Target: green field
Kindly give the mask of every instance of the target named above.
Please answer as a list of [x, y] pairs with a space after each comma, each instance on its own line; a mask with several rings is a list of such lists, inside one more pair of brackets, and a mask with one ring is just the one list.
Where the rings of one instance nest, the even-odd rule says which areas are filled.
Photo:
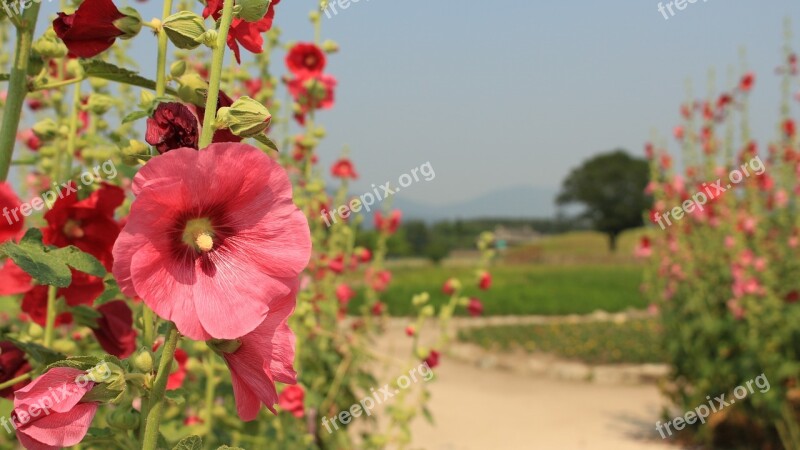
[[661, 363], [666, 361], [662, 343], [661, 328], [656, 320], [637, 320], [620, 323], [607, 322], [599, 323], [530, 325], [500, 326], [463, 330], [459, 334], [460, 340], [477, 344], [487, 349], [503, 351], [515, 349], [522, 349], [528, 352], [542, 352], [554, 354], [564, 358], [582, 361], [591, 364], [646, 363]]

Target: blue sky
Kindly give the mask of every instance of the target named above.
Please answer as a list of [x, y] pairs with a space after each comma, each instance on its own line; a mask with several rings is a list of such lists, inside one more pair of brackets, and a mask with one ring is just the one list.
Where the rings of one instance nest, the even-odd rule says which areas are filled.
[[[342, 52], [329, 58], [329, 71], [340, 80], [336, 108], [319, 116], [329, 133], [321, 149], [321, 162], [327, 166], [347, 144], [361, 176], [354, 190], [367, 191], [371, 183], [380, 184], [428, 161], [436, 168], [436, 181], [415, 185], [402, 194], [409, 200], [437, 204], [466, 200], [499, 189], [523, 185], [556, 189], [569, 170], [594, 153], [622, 147], [638, 154], [655, 129], [666, 137], [678, 120], [678, 104], [685, 99], [685, 80], [693, 78], [697, 92], [706, 92], [708, 69], [717, 70], [717, 86], [726, 86], [728, 69], [740, 67], [739, 49], [747, 48], [747, 65], [759, 75], [751, 104], [754, 134], [762, 141], [774, 136], [779, 97], [778, 79], [772, 72], [781, 59], [784, 18], [789, 17], [800, 27], [800, 3], [796, 0], [700, 0], [665, 21], [655, 0], [561, 1], [494, 0], [490, 2], [361, 0], [330, 19], [323, 17], [323, 36], [339, 42]], [[315, 0], [284, 0], [277, 8], [276, 22], [288, 40], [310, 40], [313, 32], [306, 15], [316, 4]], [[136, 38], [136, 54], [145, 74], [152, 74], [153, 37], [145, 34]], [[146, 19], [160, 14], [160, 2], [134, 3]], [[54, 14], [56, 2], [45, 3], [44, 12]]]

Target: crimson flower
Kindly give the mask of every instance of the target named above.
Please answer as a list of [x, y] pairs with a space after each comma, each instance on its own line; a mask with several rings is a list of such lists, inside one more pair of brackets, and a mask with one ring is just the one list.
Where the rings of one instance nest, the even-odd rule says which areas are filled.
[[376, 229], [380, 231], [385, 232], [389, 234], [394, 234], [397, 230], [399, 226], [402, 214], [400, 210], [394, 210], [387, 219], [383, 214], [379, 211], [375, 213], [374, 220]]
[[455, 293], [457, 286], [456, 287], [457, 283], [456, 280], [451, 278], [451, 279], [446, 280], [442, 287], [442, 292], [447, 295], [451, 296]]
[[234, 351], [222, 354], [230, 371], [238, 415], [245, 421], [250, 421], [256, 418], [263, 404], [275, 414], [274, 405], [279, 399], [274, 383], [296, 384], [296, 373], [292, 366], [295, 354], [295, 337], [287, 323], [288, 318], [294, 310], [299, 283], [296, 278], [289, 294], [271, 303], [269, 313], [266, 318], [256, 329], [236, 340], [238, 347]]
[[492, 277], [490, 273], [485, 271], [481, 273], [479, 281], [479, 289], [483, 290], [487, 290], [491, 287], [492, 281]]
[[152, 159], [135, 176], [132, 189], [136, 197], [124, 228], [114, 247], [114, 274], [125, 295], [140, 298], [161, 317], [175, 322], [180, 332], [191, 339], [234, 339], [252, 331], [263, 323], [272, 307], [270, 303], [289, 294], [297, 278], [309, 261], [311, 249], [310, 234], [306, 218], [292, 201], [292, 187], [285, 170], [259, 149], [243, 143], [217, 143], [202, 151], [185, 148], [174, 150]]
[[432, 369], [438, 366], [439, 364], [440, 353], [439, 352], [435, 350], [431, 350], [429, 353], [428, 357], [425, 358], [424, 361], [427, 366]]
[[334, 163], [331, 169], [331, 174], [335, 177], [343, 179], [352, 179], [354, 180], [358, 178], [358, 175], [351, 160], [348, 158], [341, 158]]
[[[73, 446], [79, 443], [87, 433], [98, 407], [97, 402], [81, 402], [83, 396], [94, 388], [94, 382], [80, 379], [86, 373], [73, 368], [57, 367], [48, 371], [23, 388], [15, 392], [13, 418], [18, 425], [16, 429], [17, 438], [26, 449], [50, 450]], [[48, 414], [41, 414], [43, 405], [50, 405]], [[39, 409], [40, 413], [36, 417], [28, 412]], [[59, 401], [52, 401], [56, 394]]]
[[119, 358], [126, 358], [131, 355], [136, 348], [136, 332], [133, 328], [133, 318], [132, 311], [125, 302], [121, 300], [117, 300], [101, 305], [96, 310], [102, 315], [97, 321], [97, 327], [93, 329], [94, 334], [102, 347], [105, 351]]
[[145, 139], [147, 143], [154, 146], [158, 152], [162, 154], [170, 150], [183, 147], [198, 149], [199, 127], [197, 118], [186, 105], [175, 102], [159, 103], [154, 112], [152, 117], [148, 118]]
[[[4, 383], [9, 381], [31, 371], [31, 367], [26, 358], [26, 354], [12, 343], [7, 341], [0, 342], [0, 383]], [[0, 391], [0, 397], [11, 399], [15, 391], [25, 386], [29, 382], [26, 380], [4, 389]]]
[[74, 57], [89, 58], [96, 56], [112, 46], [116, 38], [123, 36], [127, 33], [116, 26], [119, 20], [126, 18], [126, 15], [120, 12], [111, 0], [84, 0], [74, 14], [66, 14], [58, 11], [58, 16], [53, 22], [53, 29], [68, 48], [70, 56]]
[[325, 74], [320, 74], [304, 78], [295, 78], [287, 81], [287, 87], [294, 100], [299, 106], [299, 112], [295, 115], [299, 122], [303, 123], [306, 115], [311, 111], [319, 109], [329, 109], [333, 107], [334, 103], [334, 93], [337, 83], [336, 79], [332, 76]]
[[[0, 208], [2, 208], [3, 219], [0, 219], [0, 243], [7, 241], [19, 235], [22, 230], [24, 225], [23, 216], [19, 213], [19, 209], [21, 202], [8, 182], [0, 182]], [[16, 210], [16, 214], [12, 213]]]
[[480, 316], [483, 312], [483, 305], [478, 298], [470, 298], [467, 306], [467, 310], [470, 315], [474, 317]]
[[749, 92], [752, 88], [754, 84], [755, 80], [755, 74], [751, 72], [747, 72], [741, 79], [740, 82], [739, 89], [744, 92]]
[[371, 313], [375, 316], [381, 316], [386, 310], [386, 304], [380, 301], [376, 301], [378, 302], [374, 303], [371, 309]]
[[346, 306], [350, 301], [356, 294], [354, 290], [346, 283], [342, 283], [337, 286], [335, 293], [338, 300], [341, 306]]
[[289, 51], [286, 57], [286, 64], [290, 72], [299, 78], [307, 78], [313, 76], [320, 75], [324, 70], [326, 63], [326, 57], [324, 53], [318, 46], [313, 43], [303, 43], [302, 42], [294, 45]]
[[[261, 20], [254, 22], [248, 22], [242, 19], [237, 18], [233, 19], [227, 38], [227, 45], [233, 51], [237, 62], [241, 63], [239, 44], [252, 53], [258, 54], [263, 52], [263, 38], [261, 34], [271, 29], [275, 13], [274, 8], [281, 0], [272, 0], [266, 14]], [[211, 15], [215, 20], [219, 20], [224, 1], [222, 0], [209, 0], [203, 12], [203, 17], [207, 18]]]
[[288, 386], [279, 394], [278, 403], [281, 409], [291, 413], [296, 418], [304, 418], [304, 396], [305, 394], [303, 388], [298, 385], [291, 385], [293, 386]]
[[187, 370], [188, 354], [182, 349], [176, 349], [174, 356], [174, 359], [177, 363], [177, 369], [169, 375], [166, 390], [175, 390], [181, 388], [187, 375]]

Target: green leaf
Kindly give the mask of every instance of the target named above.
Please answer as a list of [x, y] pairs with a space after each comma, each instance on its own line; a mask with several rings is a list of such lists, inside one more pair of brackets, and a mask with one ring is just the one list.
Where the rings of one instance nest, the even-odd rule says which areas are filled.
[[67, 287], [71, 282], [71, 273], [67, 265], [48, 254], [48, 250], [41, 242], [42, 237], [40, 229], [30, 228], [18, 245], [11, 241], [0, 244], [0, 253], [9, 257], [23, 270], [40, 283], [60, 287]]
[[270, 139], [270, 138], [263, 134], [259, 134], [252, 137], [257, 140], [259, 142], [265, 145], [269, 148], [279, 152], [279, 149], [275, 142]]
[[225, 445], [219, 446], [217, 450], [246, 450], [240, 447], [232, 447]]
[[202, 450], [202, 439], [198, 436], [193, 435], [182, 439], [173, 447], [173, 450]]
[[170, 390], [165, 392], [165, 396], [168, 401], [172, 404], [179, 406], [185, 403], [186, 400], [185, 397], [187, 393], [185, 389], [181, 388], [177, 389]]
[[105, 289], [103, 293], [95, 301], [93, 305], [95, 308], [103, 304], [119, 299], [123, 297], [123, 295], [118, 286], [117, 282], [112, 278], [108, 278], [104, 280]]
[[[137, 73], [100, 60], [91, 59], [89, 60], [80, 60], [86, 75], [90, 77], [100, 78], [152, 90], [156, 90], [156, 82], [141, 76]], [[175, 90], [167, 88], [166, 92], [176, 96]]]
[[128, 114], [123, 118], [122, 123], [127, 123], [135, 121], [145, 117], [148, 117], [150, 114], [146, 111], [135, 111]]
[[0, 73], [0, 81], [9, 81], [10, 79], [10, 74], [2, 73]]
[[25, 352], [28, 356], [30, 358], [42, 365], [48, 365], [65, 358], [65, 355], [37, 344], [30, 342], [22, 342], [9, 338], [5, 338], [21, 350]]
[[49, 252], [58, 256], [66, 264], [78, 271], [99, 277], [104, 277], [107, 273], [105, 268], [102, 263], [93, 256], [80, 250], [74, 246], [69, 246]]

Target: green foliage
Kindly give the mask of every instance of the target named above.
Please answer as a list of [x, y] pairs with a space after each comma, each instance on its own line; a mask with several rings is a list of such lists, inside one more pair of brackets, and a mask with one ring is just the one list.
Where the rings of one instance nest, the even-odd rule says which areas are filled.
[[632, 157], [622, 150], [617, 150], [612, 152], [593, 157], [571, 172], [563, 182], [562, 191], [557, 198], [558, 204], [581, 203], [587, 208], [581, 217], [589, 220], [595, 230], [608, 234], [611, 251], [615, 250], [616, 238], [623, 230], [643, 226], [642, 211], [650, 208], [651, 200], [644, 192], [649, 180], [649, 168], [646, 160]]

